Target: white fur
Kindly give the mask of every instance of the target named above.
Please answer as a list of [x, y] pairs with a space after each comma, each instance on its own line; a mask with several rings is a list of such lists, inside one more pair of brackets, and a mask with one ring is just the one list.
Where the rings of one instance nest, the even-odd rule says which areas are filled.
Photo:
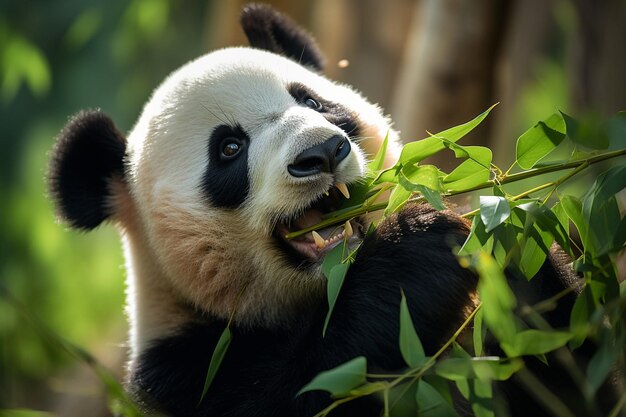
[[[307, 308], [312, 293], [323, 293], [325, 283], [318, 268], [303, 270], [293, 268], [276, 248], [271, 233], [275, 220], [282, 215], [294, 215], [318, 198], [336, 182], [350, 183], [363, 175], [366, 159], [372, 157], [388, 132], [390, 137], [388, 164], [398, 155], [397, 135], [379, 109], [350, 88], [333, 82], [287, 59], [271, 53], [250, 48], [229, 48], [209, 54], [189, 63], [170, 75], [154, 93], [128, 138], [128, 207], [117, 217], [124, 234], [129, 280], [129, 313], [131, 324], [132, 362], [152, 339], [172, 332], [191, 317], [190, 306], [220, 317], [229, 317], [239, 294], [246, 287], [237, 305], [235, 321], [278, 326], [294, 309]], [[238, 210], [213, 209], [201, 191], [202, 179], [208, 164], [208, 140], [216, 125], [239, 124], [250, 137], [249, 160], [250, 193]], [[297, 179], [287, 173], [287, 166], [301, 151], [343, 132], [320, 114], [297, 103], [286, 89], [293, 82], [300, 82], [326, 100], [341, 104], [358, 115], [357, 123], [363, 138], [351, 143], [352, 151], [339, 165], [335, 175], [325, 174]]]

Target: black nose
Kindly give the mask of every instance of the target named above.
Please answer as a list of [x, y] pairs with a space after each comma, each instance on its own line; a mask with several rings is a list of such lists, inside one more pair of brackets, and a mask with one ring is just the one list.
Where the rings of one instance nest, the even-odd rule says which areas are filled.
[[344, 137], [340, 135], [335, 135], [326, 141], [305, 150], [297, 156], [292, 164], [288, 165], [288, 172], [295, 177], [306, 177], [324, 172], [333, 173], [337, 165], [348, 156], [351, 150], [349, 141]]

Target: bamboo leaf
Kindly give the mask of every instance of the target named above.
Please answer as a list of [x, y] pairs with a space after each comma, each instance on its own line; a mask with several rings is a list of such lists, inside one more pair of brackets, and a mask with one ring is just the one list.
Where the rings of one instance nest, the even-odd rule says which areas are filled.
[[402, 185], [398, 184], [393, 189], [390, 195], [388, 203], [383, 215], [387, 216], [395, 212], [406, 203], [406, 202], [410, 197], [412, 193], [404, 188]]
[[348, 393], [353, 390], [366, 383], [366, 369], [367, 365], [365, 357], [359, 356], [335, 368], [321, 372], [310, 382], [301, 389], [297, 395], [310, 391], [317, 390], [321, 390], [329, 392], [335, 397], [341, 396]]
[[528, 355], [535, 355], [544, 354], [550, 352], [566, 345], [569, 340], [573, 337], [573, 333], [560, 331], [545, 331], [533, 329], [529, 329], [517, 333], [510, 342], [503, 342], [502, 346], [508, 356], [513, 357]]
[[488, 109], [470, 121], [458, 126], [453, 127], [421, 140], [409, 143], [403, 147], [400, 158], [401, 164], [414, 164], [445, 149], [445, 145], [440, 138], [444, 138], [451, 142], [457, 141], [470, 132], [484, 120], [490, 112], [497, 104], [494, 104]]
[[496, 357], [469, 357], [467, 358], [448, 358], [438, 361], [435, 367], [435, 373], [440, 376], [448, 380], [457, 381], [465, 379], [479, 379], [485, 381], [490, 381], [497, 380], [501, 381], [509, 379], [513, 374], [521, 369], [525, 365], [522, 359], [503, 359]]
[[565, 136], [566, 126], [563, 117], [560, 113], [555, 113], [543, 121], [538, 122], [535, 126], [528, 130], [518, 138], [516, 148], [516, 160], [519, 166], [524, 169], [530, 169], [538, 162], [549, 154], [561, 143]]
[[400, 312], [400, 321], [399, 342], [401, 354], [406, 364], [412, 368], [415, 368], [421, 365], [425, 362], [426, 358], [423, 347], [415, 329], [410, 313], [404, 291], [401, 295]]
[[434, 387], [422, 379], [418, 382], [418, 386], [416, 394], [416, 400], [418, 408], [418, 415], [421, 417], [458, 417], [458, 415], [454, 409]]
[[506, 279], [502, 270], [492, 257], [487, 253], [480, 251], [476, 257], [476, 268], [479, 276], [478, 291], [482, 304], [484, 320], [494, 335], [502, 342], [512, 341], [518, 329], [517, 328], [513, 312], [516, 302], [515, 296], [508, 285]]
[[329, 309], [325, 319], [323, 330], [323, 335], [324, 337], [337, 299], [350, 265], [346, 263], [342, 263], [334, 266], [329, 273], [327, 285], [327, 296]]
[[399, 173], [398, 180], [399, 184], [403, 186], [407, 190], [415, 192], [421, 190], [421, 185], [436, 191], [442, 191], [442, 186], [440, 177], [441, 171], [432, 165], [421, 165], [417, 166], [413, 165], [405, 165]]
[[214, 379], [225, 356], [231, 341], [231, 333], [229, 327], [227, 326], [222, 333], [216, 345], [212, 355], [205, 381], [199, 403], [203, 400]]
[[389, 135], [388, 131], [381, 145], [374, 158], [367, 166], [369, 172], [375, 172], [379, 171], [383, 168], [387, 150]]
[[480, 216], [485, 226], [486, 233], [488, 233], [506, 220], [510, 216], [511, 212], [509, 204], [506, 198], [495, 196], [480, 196]]

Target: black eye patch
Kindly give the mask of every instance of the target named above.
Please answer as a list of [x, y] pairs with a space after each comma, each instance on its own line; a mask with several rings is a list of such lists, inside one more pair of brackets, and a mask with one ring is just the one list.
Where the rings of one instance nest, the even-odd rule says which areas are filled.
[[[340, 104], [321, 98], [305, 85], [300, 83], [293, 83], [288, 86], [288, 91], [297, 103], [317, 111], [325, 117], [329, 122], [343, 130], [349, 137], [355, 137], [359, 135], [357, 120], [357, 114]], [[313, 108], [311, 101], [319, 104]]]
[[204, 175], [202, 185], [203, 191], [207, 196], [213, 206], [225, 208], [235, 208], [242, 204], [249, 192], [248, 159], [248, 152], [250, 141], [249, 137], [240, 126], [220, 125], [213, 130], [208, 141], [208, 158], [209, 162]]

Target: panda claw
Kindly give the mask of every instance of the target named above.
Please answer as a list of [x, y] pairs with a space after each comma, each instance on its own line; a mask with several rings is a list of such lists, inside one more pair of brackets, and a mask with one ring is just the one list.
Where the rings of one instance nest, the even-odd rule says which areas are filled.
[[339, 182], [335, 184], [335, 186], [347, 200], [348, 199], [350, 198], [350, 195], [347, 187], [345, 183], [339, 183]]

